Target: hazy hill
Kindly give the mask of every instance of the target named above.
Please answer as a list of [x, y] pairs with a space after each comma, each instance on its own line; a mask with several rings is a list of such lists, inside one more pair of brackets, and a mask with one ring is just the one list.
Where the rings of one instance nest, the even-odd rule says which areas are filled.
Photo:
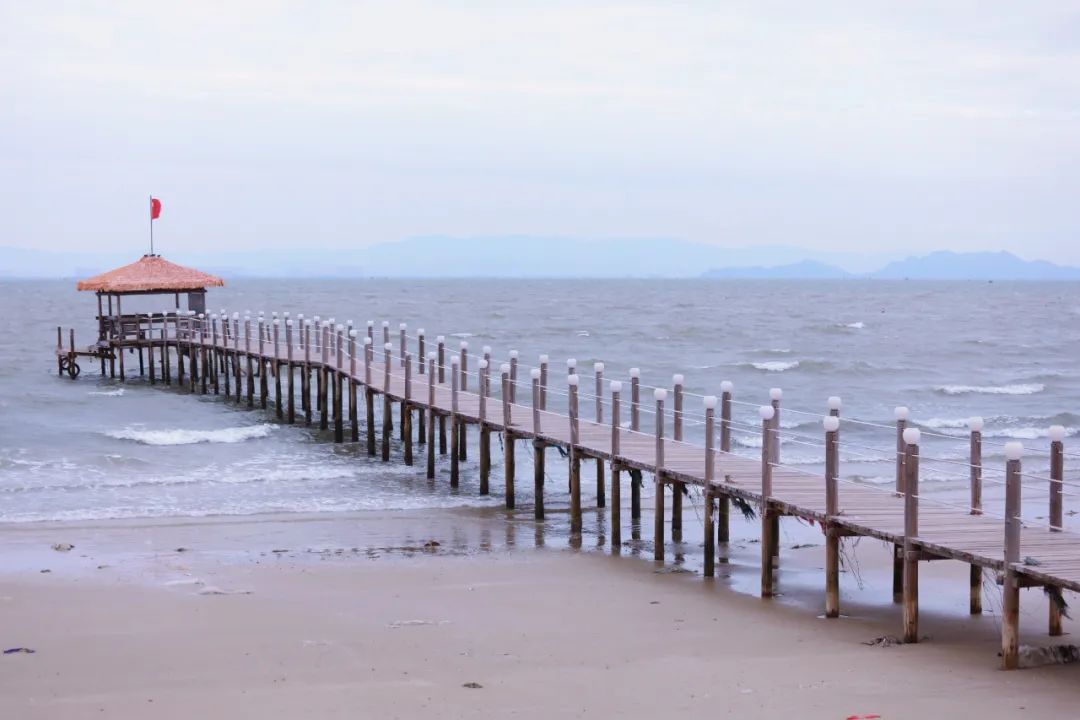
[[939, 251], [926, 256], [911, 258], [890, 263], [880, 270], [872, 274], [872, 277], [886, 279], [961, 279], [1000, 280], [1069, 280], [1080, 279], [1080, 268], [1061, 266], [1042, 260], [1027, 261], [1007, 252], [992, 252], [958, 253], [947, 251]]

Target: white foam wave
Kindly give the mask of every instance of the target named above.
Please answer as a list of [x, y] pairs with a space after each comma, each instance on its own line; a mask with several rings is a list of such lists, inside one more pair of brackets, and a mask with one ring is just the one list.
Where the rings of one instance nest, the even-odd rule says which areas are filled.
[[107, 396], [114, 397], [121, 396], [125, 393], [123, 388], [114, 388], [116, 389], [101, 391], [89, 391], [87, 394], [97, 396]]
[[861, 321], [857, 322], [849, 323], [844, 326], [852, 329], [865, 329], [865, 323]]
[[777, 361], [755, 362], [751, 364], [755, 369], [768, 372], [782, 372], [799, 367], [799, 360], [787, 362]]
[[996, 386], [947, 385], [936, 387], [937, 391], [947, 395], [980, 394], [1005, 395], [1027, 395], [1039, 393], [1045, 389], [1045, 385], [1041, 383], [1020, 383], [1015, 384]]
[[267, 437], [274, 429], [275, 425], [263, 423], [259, 425], [224, 428], [213, 430], [193, 430], [185, 429], [149, 430], [130, 428], [105, 432], [107, 436], [117, 439], [130, 440], [144, 444], [162, 446], [184, 445], [202, 443], [239, 443], [251, 439]]

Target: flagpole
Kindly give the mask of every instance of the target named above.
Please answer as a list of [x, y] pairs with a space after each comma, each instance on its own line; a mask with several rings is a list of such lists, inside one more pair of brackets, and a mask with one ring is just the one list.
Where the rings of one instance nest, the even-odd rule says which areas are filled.
[[150, 199], [150, 205], [149, 209], [150, 221], [150, 255], [153, 256], [154, 255], [153, 232], [153, 198], [151, 194]]

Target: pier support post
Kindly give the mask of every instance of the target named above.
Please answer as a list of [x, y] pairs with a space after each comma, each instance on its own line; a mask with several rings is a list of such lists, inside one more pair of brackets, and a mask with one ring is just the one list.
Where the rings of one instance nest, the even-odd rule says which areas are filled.
[[[631, 431], [640, 433], [640, 370], [632, 367], [629, 372], [631, 380], [631, 404], [630, 408], [631, 420]], [[631, 482], [631, 523], [639, 523], [641, 516], [641, 484], [632, 477]]]
[[[439, 385], [445, 383], [445, 336], [439, 335], [437, 340], [438, 368], [437, 366], [438, 380]], [[447, 455], [446, 415], [440, 413], [438, 417], [439, 431], [439, 455]]]
[[664, 432], [665, 418], [664, 409], [667, 391], [659, 388], [653, 391], [656, 405], [655, 420], [655, 466], [654, 473], [655, 495], [654, 522], [654, 560], [663, 562], [665, 558], [665, 505], [663, 472], [665, 459], [664, 454], [665, 447]]
[[[412, 355], [405, 349], [403, 356], [404, 370], [404, 398], [401, 404], [401, 411], [400, 420], [404, 445], [404, 461], [406, 466], [412, 466], [414, 462], [412, 425]], [[402, 329], [402, 342], [404, 348], [404, 329]]]
[[[903, 495], [906, 481], [905, 462], [905, 443], [902, 435], [907, 427], [908, 407], [895, 407], [894, 413], [896, 420], [896, 457], [895, 480], [895, 491], [897, 498]], [[895, 545], [893, 556], [893, 603], [903, 603], [904, 561], [903, 545]]]
[[[603, 378], [605, 366], [602, 362], [594, 363], [595, 422], [601, 425], [604, 421], [603, 396]], [[606, 479], [603, 460], [598, 456], [595, 460], [596, 468], [596, 500], [598, 508], [604, 508], [606, 504], [605, 489]]]
[[264, 321], [261, 316], [258, 320], [258, 361], [260, 384], [259, 382], [260, 408], [264, 410], [268, 407], [269, 386], [267, 372], [268, 365], [265, 352], [265, 330]]
[[459, 356], [454, 355], [450, 358], [451, 364], [450, 374], [451, 378], [451, 401], [450, 434], [451, 449], [450, 454], [450, 484], [453, 489], [459, 487], [461, 434], [460, 429], [460, 417], [458, 411], [458, 396], [461, 377]]
[[491, 461], [490, 440], [491, 434], [488, 422], [488, 400], [490, 396], [490, 364], [488, 359], [482, 358], [478, 362], [479, 374], [478, 387], [479, 397], [479, 473], [479, 495], [489, 495]]
[[918, 631], [918, 562], [915, 544], [918, 540], [919, 528], [918, 522], [919, 498], [919, 449], [920, 431], [915, 428], [906, 428], [903, 433], [904, 449], [904, 526], [903, 563], [903, 640], [906, 644], [919, 642]]
[[774, 594], [774, 561], [776, 554], [774, 543], [776, 536], [773, 532], [774, 516], [775, 512], [771, 505], [773, 456], [772, 445], [775, 440], [773, 429], [773, 421], [775, 417], [775, 407], [770, 405], [760, 407], [759, 412], [762, 422], [761, 489], [761, 595], [764, 599]]
[[[457, 368], [457, 373], [459, 376], [459, 389], [463, 392], [467, 391], [468, 383], [468, 342], [463, 340], [460, 344], [459, 362]], [[467, 424], [462, 417], [458, 417], [458, 431], [460, 435], [458, 442], [458, 446], [459, 460], [463, 462], [467, 460]]]
[[[253, 357], [251, 351], [251, 340], [250, 336], [251, 324], [250, 316], [246, 316], [244, 323], [244, 349], [246, 374], [247, 402], [247, 408], [254, 408], [254, 376]], [[196, 372], [195, 360], [193, 353], [191, 364], [191, 372], [193, 383]]]
[[510, 364], [503, 364], [500, 368], [501, 374], [504, 439], [504, 468], [505, 490], [505, 504], [507, 509], [515, 509], [516, 505], [515, 490], [515, 452], [514, 443], [515, 439], [512, 430], [512, 414], [510, 372]]
[[[1050, 451], [1049, 514], [1050, 532], [1060, 532], [1063, 524], [1063, 503], [1064, 457], [1063, 442], [1065, 435], [1065, 428], [1059, 424], [1048, 429], [1051, 442]], [[1048, 632], [1049, 636], [1058, 636], [1062, 635], [1061, 589], [1056, 587], [1046, 587], [1049, 603]]]
[[[293, 339], [293, 320], [289, 319], [286, 323], [286, 369], [288, 374], [287, 379], [287, 420], [289, 424], [295, 424], [295, 402], [294, 371], [293, 354], [294, 350]], [[279, 406], [280, 404], [280, 393], [279, 395]]]
[[714, 396], [706, 396], [703, 400], [705, 415], [704, 431], [705, 435], [704, 462], [704, 560], [703, 574], [707, 577], [714, 577], [716, 553], [714, 519], [715, 452], [714, 448], [715, 438], [715, 411], [718, 399]]
[[1006, 457], [1005, 537], [1002, 630], [1002, 667], [1006, 670], [1017, 669], [1019, 660], [1019, 597], [1020, 585], [1016, 565], [1020, 562], [1021, 520], [1021, 457], [1024, 449], [1020, 442], [1008, 442], [1005, 449]]
[[[720, 413], [720, 451], [726, 456], [731, 450], [731, 427], [734, 383], [725, 380], [721, 384]], [[718, 544], [727, 544], [730, 539], [730, 500], [727, 494], [719, 494], [716, 498], [716, 539]]]
[[[671, 520], [671, 532], [672, 542], [681, 543], [683, 539], [683, 503], [684, 483], [677, 481], [672, 481], [671, 485], [672, 497]], [[673, 377], [673, 396], [672, 400], [673, 420], [673, 430], [672, 437], [674, 441], [679, 442], [683, 440], [683, 390], [684, 376], [676, 373]]]
[[[425, 331], [422, 327], [417, 330], [418, 349], [417, 354], [417, 375], [421, 376], [425, 375], [425, 367], [427, 354], [425, 348]], [[422, 407], [418, 409], [417, 416], [417, 443], [422, 446], [426, 444], [426, 414]]]
[[543, 520], [545, 516], [544, 498], [545, 470], [545, 443], [540, 439], [541, 427], [541, 369], [534, 368], [530, 371], [533, 430], [534, 482], [534, 519]]
[[376, 456], [375, 416], [374, 411], [374, 391], [372, 387], [372, 370], [373, 350], [369, 323], [369, 336], [365, 338], [365, 381], [364, 385], [365, 411], [366, 448], [369, 456]]
[[[384, 463], [390, 460], [390, 450], [393, 431], [393, 404], [390, 394], [390, 375], [392, 344], [387, 340], [384, 344], [383, 391], [381, 459]], [[387, 327], [384, 322], [384, 338], [388, 333]]]
[[623, 384], [619, 381], [611, 381], [609, 387], [611, 394], [611, 459], [609, 465], [610, 469], [611, 535], [611, 543], [614, 552], [618, 553], [621, 549], [622, 542], [621, 499], [621, 476], [618, 457], [621, 452], [621, 408], [620, 397]]
[[[979, 417], [973, 417], [968, 420], [970, 435], [970, 456], [969, 460], [971, 492], [970, 501], [970, 514], [975, 515], [982, 515], [982, 439], [983, 419]], [[974, 564], [969, 567], [969, 612], [973, 615], [982, 614], [982, 568]]]
[[571, 373], [568, 377], [568, 406], [570, 437], [569, 454], [569, 471], [570, 505], [571, 516], [570, 521], [570, 532], [572, 538], [581, 538], [583, 524], [582, 517], [580, 477], [580, 469], [581, 465], [579, 445], [580, 440], [579, 415], [579, 396], [578, 392], [579, 376]]
[[426, 475], [429, 480], [433, 480], [435, 476], [435, 455], [436, 451], [435, 440], [435, 368], [437, 353], [433, 351], [428, 354], [427, 369], [428, 380], [427, 441]]
[[826, 594], [825, 601], [825, 618], [838, 618], [840, 613], [839, 574], [840, 576], [840, 536], [839, 529], [835, 524], [834, 518], [839, 514], [838, 497], [839, 455], [838, 437], [840, 421], [837, 415], [827, 415], [823, 422], [825, 433], [825, 502], [826, 514], [825, 537], [826, 544], [825, 575]]

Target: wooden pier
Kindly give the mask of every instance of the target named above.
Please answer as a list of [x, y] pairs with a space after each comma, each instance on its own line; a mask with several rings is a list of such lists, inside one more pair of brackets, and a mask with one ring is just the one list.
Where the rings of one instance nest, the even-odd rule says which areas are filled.
[[[640, 476], [647, 473], [655, 484], [653, 544], [655, 561], [664, 562], [668, 537], [681, 542], [683, 487], [699, 488], [704, 498], [705, 576], [713, 575], [717, 544], [727, 543], [730, 504], [753, 507], [761, 524], [761, 596], [774, 595], [778, 575], [780, 517], [794, 517], [820, 525], [825, 535], [824, 603], [827, 618], [840, 617], [840, 543], [844, 537], [872, 536], [894, 546], [894, 601], [900, 604], [904, 642], [919, 642], [919, 565], [949, 558], [971, 565], [971, 613], [981, 613], [981, 579], [988, 570], [1003, 588], [1002, 664], [1007, 670], [1018, 666], [1020, 588], [1045, 587], [1054, 600], [1064, 590], [1080, 591], [1080, 535], [1062, 528], [1064, 433], [1051, 429], [1048, 524], [1029, 525], [1020, 520], [1024, 475], [1019, 444], [1006, 445], [1006, 506], [996, 514], [982, 507], [981, 422], [972, 422], [970, 472], [972, 504], [964, 508], [920, 497], [920, 431], [908, 426], [907, 410], [898, 408], [895, 432], [896, 487], [882, 488], [843, 479], [840, 464], [843, 424], [840, 399], [830, 397], [821, 422], [820, 443], [824, 475], [784, 465], [780, 455], [782, 395], [777, 389], [760, 409], [761, 458], [748, 458], [731, 453], [734, 404], [733, 386], [724, 382], [719, 396], [690, 396], [677, 375], [668, 389], [644, 386], [635, 368], [622, 379], [606, 378], [604, 364], [596, 363], [589, 378], [579, 375], [575, 360], [567, 361], [565, 372], [553, 372], [545, 355], [531, 368], [513, 351], [498, 363], [487, 347], [474, 358], [465, 342], [451, 350], [441, 335], [432, 342], [419, 330], [414, 337], [401, 324], [392, 338], [389, 323], [367, 323], [366, 332], [316, 316], [213, 314], [179, 311], [161, 315], [102, 315], [103, 336], [94, 347], [105, 373], [105, 357], [119, 356], [122, 382], [124, 349], [146, 357], [140, 375], [199, 394], [220, 394], [237, 403], [272, 411], [281, 422], [317, 424], [338, 442], [363, 442], [368, 454], [389, 462], [396, 419], [404, 464], [412, 465], [423, 451], [426, 477], [435, 479], [437, 456], [449, 456], [449, 484], [458, 486], [469, 427], [478, 431], [480, 493], [492, 491], [491, 434], [502, 435], [502, 489], [507, 509], [516, 507], [515, 454], [521, 443], [532, 445], [536, 520], [544, 519], [547, 448], [559, 448], [568, 459], [571, 542], [580, 542], [582, 530], [582, 459], [596, 463], [595, 505], [610, 508], [612, 550], [620, 549], [624, 491], [629, 489], [631, 518], [641, 516]], [[58, 330], [57, 358], [73, 358], [74, 341]], [[1052, 600], [1047, 629], [1051, 635], [1061, 634], [1060, 606]], [[684, 440], [690, 427], [703, 431], [703, 445]]]

